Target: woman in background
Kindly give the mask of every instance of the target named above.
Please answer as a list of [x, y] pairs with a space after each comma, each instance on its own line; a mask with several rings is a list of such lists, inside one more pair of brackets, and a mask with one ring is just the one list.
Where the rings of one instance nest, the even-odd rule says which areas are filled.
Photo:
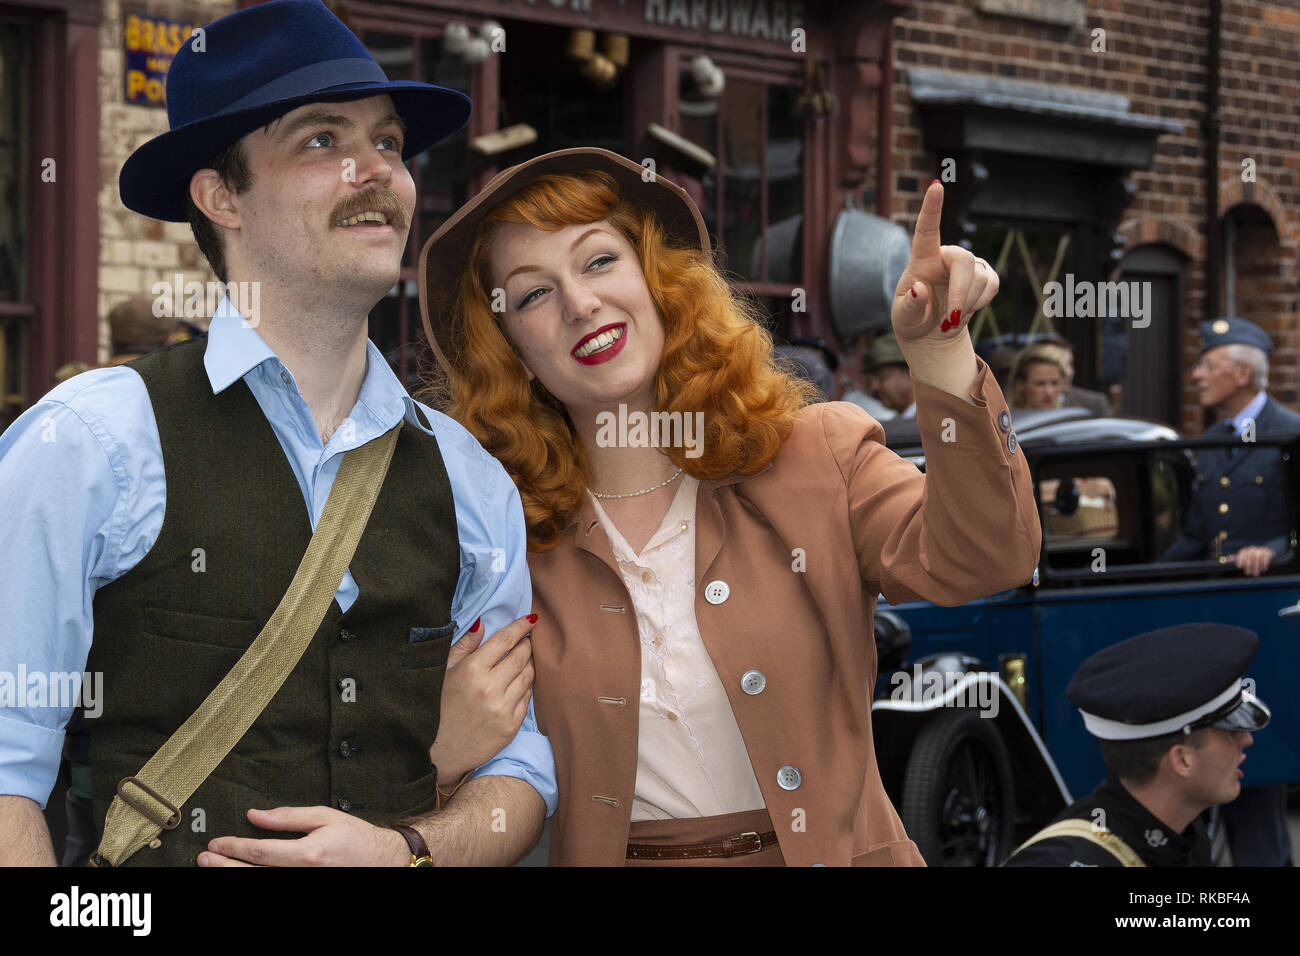
[[1012, 370], [1012, 408], [1055, 408], [1060, 406], [1062, 390], [1065, 386], [1065, 372], [1058, 354], [1059, 348], [1051, 345], [1034, 345], [1021, 351]]

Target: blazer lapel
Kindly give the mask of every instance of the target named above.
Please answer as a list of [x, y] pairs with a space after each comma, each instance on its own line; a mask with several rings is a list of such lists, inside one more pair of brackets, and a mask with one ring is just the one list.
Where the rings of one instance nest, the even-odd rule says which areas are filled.
[[583, 502], [571, 531], [576, 537], [577, 546], [601, 559], [615, 575], [621, 585], [623, 580], [622, 573], [612, 552], [608, 537], [600, 527], [591, 496], [584, 496]]
[[770, 461], [765, 467], [751, 475], [732, 474], [720, 479], [701, 480], [697, 496], [696, 517], [696, 562], [695, 573], [697, 590], [705, 579], [718, 555], [726, 536], [725, 518], [718, 500], [720, 489], [758, 477], [773, 467]]

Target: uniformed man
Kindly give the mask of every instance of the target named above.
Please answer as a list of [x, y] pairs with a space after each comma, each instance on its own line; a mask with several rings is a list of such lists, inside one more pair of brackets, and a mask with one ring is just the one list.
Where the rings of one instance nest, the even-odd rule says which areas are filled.
[[1191, 374], [1203, 407], [1216, 411], [1219, 420], [1206, 434], [1238, 437], [1241, 445], [1201, 449], [1198, 458], [1196, 486], [1181, 535], [1161, 558], [1166, 561], [1217, 559], [1223, 564], [1232, 563], [1250, 577], [1265, 574], [1274, 560], [1289, 549], [1291, 530], [1287, 523], [1285, 501], [1285, 469], [1278, 447], [1257, 444], [1257, 439], [1269, 434], [1300, 431], [1300, 417], [1267, 395], [1268, 357], [1274, 347], [1268, 335], [1254, 323], [1238, 318], [1221, 318], [1201, 324], [1203, 351]]
[[[1202, 449], [1198, 457], [1196, 486], [1182, 533], [1162, 558], [1167, 561], [1209, 559], [1233, 565], [1252, 578], [1266, 573], [1277, 557], [1289, 549], [1292, 529], [1288, 524], [1285, 492], [1286, 472], [1278, 446], [1257, 444], [1264, 435], [1300, 431], [1300, 416], [1281, 405], [1265, 392], [1272, 341], [1256, 324], [1240, 318], [1219, 318], [1202, 324], [1203, 350], [1191, 374], [1203, 406], [1216, 412], [1218, 421], [1206, 434], [1232, 435], [1241, 441], [1240, 446]], [[1244, 788], [1240, 798], [1224, 808], [1223, 816], [1236, 865], [1282, 866], [1291, 863], [1291, 848], [1286, 823], [1286, 784]]]
[[1258, 637], [1250, 630], [1222, 624], [1200, 623], [1163, 628], [1109, 646], [1082, 662], [1066, 690], [1067, 698], [1080, 709], [1086, 729], [1099, 739], [1109, 778], [1096, 790], [1069, 806], [1053, 823], [1020, 846], [1004, 866], [1195, 866], [1211, 864], [1208, 836], [1200, 816], [1208, 808], [1234, 800], [1239, 791], [1245, 749], [1254, 742], [1251, 733], [1267, 725], [1268, 708], [1253, 695], [1242, 678], [1258, 647]]

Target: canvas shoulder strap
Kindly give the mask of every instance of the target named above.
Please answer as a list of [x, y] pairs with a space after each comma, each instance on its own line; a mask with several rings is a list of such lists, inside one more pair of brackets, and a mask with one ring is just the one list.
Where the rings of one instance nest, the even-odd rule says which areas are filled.
[[296, 666], [328, 610], [369, 519], [393, 455], [401, 422], [386, 434], [345, 453], [321, 517], [285, 595], [260, 633], [216, 688], [136, 774], [121, 781], [107, 813], [101, 843], [90, 864], [117, 866], [166, 830], [174, 829], [181, 821], [180, 809], [245, 734]]
[[1116, 858], [1126, 867], [1145, 867], [1146, 865], [1135, 851], [1113, 832], [1107, 829], [1095, 827], [1090, 821], [1078, 819], [1067, 819], [1051, 824], [1033, 836], [1017, 849], [1017, 853], [1038, 842], [1057, 837], [1069, 837], [1083, 839], [1103, 848]]

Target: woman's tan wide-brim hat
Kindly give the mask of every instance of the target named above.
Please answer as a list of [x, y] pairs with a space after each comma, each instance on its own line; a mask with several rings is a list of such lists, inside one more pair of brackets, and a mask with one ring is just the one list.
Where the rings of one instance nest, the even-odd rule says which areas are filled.
[[604, 149], [585, 147], [553, 151], [510, 168], [497, 175], [485, 188], [453, 214], [425, 243], [419, 259], [419, 299], [424, 330], [441, 366], [448, 367], [455, 335], [452, 319], [452, 310], [474, 233], [488, 213], [540, 177], [594, 168], [615, 178], [623, 200], [639, 203], [655, 211], [668, 237], [711, 254], [708, 233], [698, 208], [684, 189], [634, 161]]

